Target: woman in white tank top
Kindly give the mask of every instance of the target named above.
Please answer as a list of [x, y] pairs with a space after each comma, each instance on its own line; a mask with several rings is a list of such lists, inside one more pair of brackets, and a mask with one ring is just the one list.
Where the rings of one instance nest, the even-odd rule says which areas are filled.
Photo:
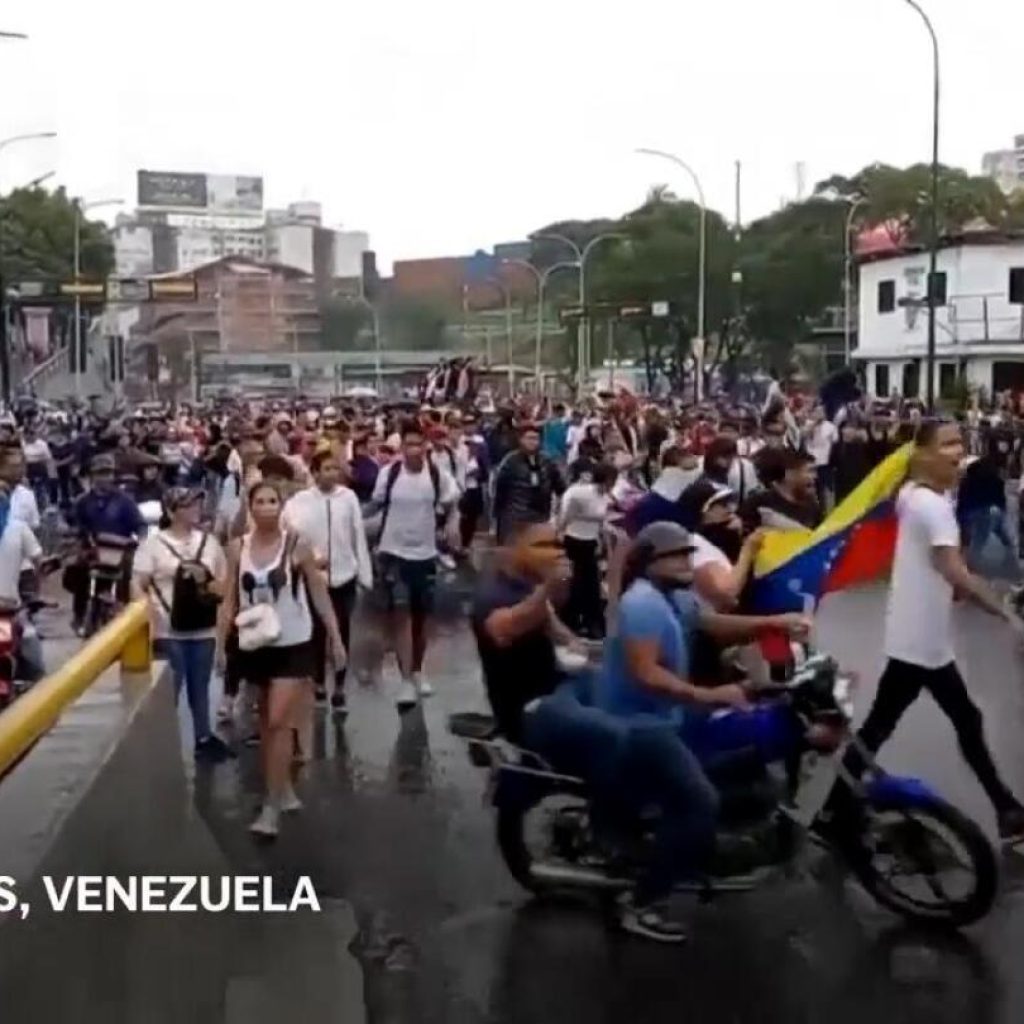
[[298, 810], [301, 806], [291, 784], [293, 730], [299, 725], [304, 707], [312, 697], [311, 687], [315, 668], [310, 601], [325, 624], [335, 666], [345, 665], [346, 654], [322, 573], [317, 570], [312, 548], [281, 527], [282, 496], [276, 485], [264, 482], [252, 485], [247, 500], [253, 528], [230, 545], [226, 592], [218, 625], [218, 661], [224, 665], [226, 640], [240, 611], [263, 603], [274, 607], [281, 628], [277, 640], [251, 651], [238, 652], [238, 676], [259, 688], [259, 723], [266, 798], [262, 811], [250, 829], [259, 835], [276, 836], [280, 812]]

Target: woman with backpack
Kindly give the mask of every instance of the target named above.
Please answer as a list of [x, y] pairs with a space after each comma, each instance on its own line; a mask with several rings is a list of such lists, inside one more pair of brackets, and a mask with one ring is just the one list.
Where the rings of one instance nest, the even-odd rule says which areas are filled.
[[346, 665], [346, 652], [325, 580], [310, 545], [282, 526], [283, 494], [277, 485], [263, 480], [252, 485], [247, 495], [251, 529], [229, 546], [225, 596], [218, 625], [218, 662], [224, 663], [227, 637], [233, 624], [238, 630], [237, 674], [259, 692], [260, 745], [266, 793], [263, 809], [249, 829], [258, 836], [277, 836], [280, 814], [302, 809], [292, 784], [291, 771], [294, 751], [293, 733], [303, 727], [305, 710], [312, 700], [312, 681], [316, 670], [311, 603], [324, 627], [336, 670]]
[[198, 529], [204, 496], [201, 490], [177, 487], [166, 492], [163, 505], [170, 524], [164, 529], [149, 534], [136, 553], [133, 570], [134, 589], [149, 598], [154, 626], [155, 652], [170, 663], [177, 697], [184, 687], [191, 712], [195, 744], [195, 755], [198, 760], [219, 761], [233, 755], [229, 748], [211, 731], [209, 688], [214, 659], [219, 596], [226, 563], [224, 552], [216, 538]]

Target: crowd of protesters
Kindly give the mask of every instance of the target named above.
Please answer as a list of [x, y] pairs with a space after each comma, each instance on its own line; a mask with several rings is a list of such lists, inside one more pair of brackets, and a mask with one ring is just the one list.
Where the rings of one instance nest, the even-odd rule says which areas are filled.
[[[81, 629], [90, 553], [100, 536], [116, 536], [136, 544], [130, 585], [151, 602], [156, 638], [191, 709], [196, 757], [217, 761], [236, 752], [217, 732], [254, 706], [267, 795], [253, 831], [275, 836], [281, 815], [302, 807], [291, 781], [293, 763], [309, 756], [312, 709], [318, 700], [345, 714], [349, 639], [360, 593], [376, 592], [385, 616], [381, 630], [398, 663], [397, 706], [406, 710], [435, 692], [425, 668], [437, 575], [479, 562], [472, 550], [515, 546], [525, 526], [549, 524], [572, 569], [559, 617], [568, 642], [602, 639], [621, 583], [623, 541], [653, 522], [673, 521], [694, 535], [694, 592], [703, 607], [721, 613], [739, 609], [764, 527], [814, 526], [891, 452], [914, 435], [922, 414], [916, 403], [784, 393], [775, 385], [759, 408], [721, 399], [697, 405], [679, 400], [648, 402], [627, 393], [566, 402], [518, 395], [500, 404], [468, 398], [455, 379], [453, 387], [431, 389], [427, 401], [232, 401], [213, 406], [156, 407], [105, 414], [28, 407], [0, 425], [1, 468], [9, 515], [37, 529], [42, 508], [56, 509], [79, 543], [64, 572], [76, 626]], [[958, 491], [957, 517], [968, 550], [979, 555], [991, 535], [1001, 540], [1014, 564], [1017, 554], [1007, 519], [1007, 479], [1018, 476], [1021, 451], [1018, 411], [1008, 399], [960, 414], [972, 460]], [[138, 509], [158, 501], [162, 520], [148, 529]], [[211, 680], [223, 676], [219, 706], [211, 709]]]

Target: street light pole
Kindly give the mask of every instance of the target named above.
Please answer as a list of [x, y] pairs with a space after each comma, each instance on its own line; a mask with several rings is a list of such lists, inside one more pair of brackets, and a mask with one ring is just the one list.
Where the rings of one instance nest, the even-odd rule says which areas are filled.
[[[5, 403], [9, 403], [12, 390], [10, 359], [7, 334], [6, 285], [3, 274], [3, 253], [2, 238], [0, 238], [0, 395]], [[16, 143], [56, 137], [56, 132], [40, 132], [20, 134], [0, 140], [0, 151]], [[0, 37], [25, 39], [23, 35], [12, 33], [0, 33]], [[28, 187], [33, 187], [50, 175], [45, 175]]]
[[607, 232], [595, 236], [582, 248], [568, 237], [558, 234], [544, 234], [532, 236], [534, 240], [550, 240], [559, 241], [571, 248], [576, 256], [579, 268], [579, 304], [582, 312], [581, 331], [578, 337], [578, 352], [577, 383], [578, 389], [582, 392], [591, 362], [590, 355], [590, 320], [586, 308], [586, 261], [595, 246], [603, 241], [626, 238], [621, 232]]
[[933, 57], [933, 105], [930, 216], [929, 271], [927, 290], [928, 319], [927, 326], [927, 403], [929, 412], [934, 411], [935, 397], [937, 263], [939, 240], [939, 138], [940, 116], [940, 57], [937, 37], [930, 19], [916, 0], [904, 0], [907, 4], [917, 12], [924, 24], [931, 38]]
[[671, 161], [690, 176], [697, 192], [700, 204], [699, 246], [698, 261], [698, 335], [694, 352], [695, 382], [695, 397], [697, 402], [701, 402], [703, 395], [703, 362], [706, 325], [706, 259], [707, 237], [707, 207], [704, 192], [699, 177], [689, 165], [676, 155], [655, 149], [641, 148], [635, 152]]
[[554, 264], [542, 272], [530, 262], [520, 259], [505, 259], [506, 264], [522, 266], [527, 269], [535, 276], [537, 283], [537, 302], [535, 352], [535, 377], [538, 399], [542, 394], [542, 356], [543, 336], [544, 296], [548, 278], [558, 269], [571, 268], [578, 269], [579, 265], [576, 261], [565, 261]]
[[81, 379], [83, 358], [81, 328], [81, 300], [78, 288], [81, 272], [81, 224], [83, 212], [103, 206], [123, 205], [122, 199], [106, 199], [83, 203], [77, 197], [73, 202], [75, 213], [73, 243], [73, 271], [76, 288], [74, 299], [74, 324], [73, 333], [74, 355], [74, 382], [76, 399], [81, 400]]
[[844, 305], [844, 365], [849, 366], [851, 358], [851, 323], [853, 282], [852, 281], [852, 242], [851, 238], [853, 217], [857, 209], [866, 203], [865, 197], [859, 196], [851, 200], [845, 223], [844, 244], [844, 272], [843, 283]]

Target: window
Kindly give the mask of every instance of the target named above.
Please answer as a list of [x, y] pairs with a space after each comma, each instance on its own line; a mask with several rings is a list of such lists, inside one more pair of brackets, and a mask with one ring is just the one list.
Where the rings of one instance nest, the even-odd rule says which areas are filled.
[[889, 374], [889, 368], [888, 364], [876, 364], [875, 369], [875, 396], [881, 398], [888, 398], [890, 393]]
[[879, 282], [878, 287], [878, 313], [889, 313], [895, 310], [895, 280], [884, 280]]
[[934, 303], [937, 307], [946, 305], [947, 299], [947, 276], [945, 272], [940, 271], [935, 274], [933, 280], [929, 275], [930, 289], [929, 289], [934, 298]]
[[1024, 267], [1012, 267], [1009, 271], [1009, 301], [1011, 304], [1024, 305]]
[[956, 390], [957, 378], [958, 376], [956, 364], [944, 362], [939, 365], [939, 394], [941, 398], [946, 399], [954, 397]]

